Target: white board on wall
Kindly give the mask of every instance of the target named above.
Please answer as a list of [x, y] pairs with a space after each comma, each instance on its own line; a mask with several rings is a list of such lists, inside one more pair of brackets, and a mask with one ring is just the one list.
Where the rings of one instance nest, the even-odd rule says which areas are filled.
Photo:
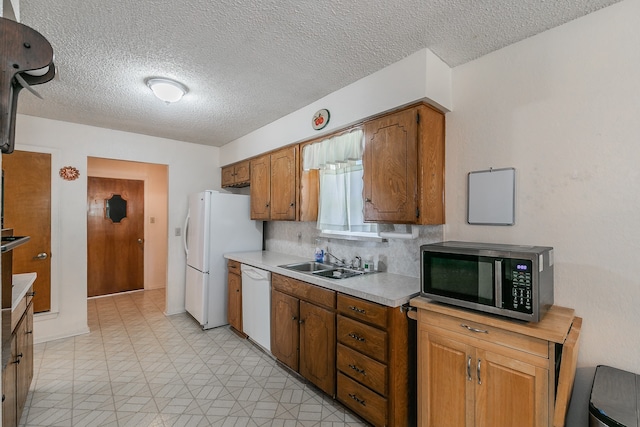
[[515, 208], [515, 168], [505, 168], [503, 169], [492, 169], [481, 171], [476, 171], [468, 173], [468, 223], [480, 225], [513, 225], [515, 222], [514, 214]]

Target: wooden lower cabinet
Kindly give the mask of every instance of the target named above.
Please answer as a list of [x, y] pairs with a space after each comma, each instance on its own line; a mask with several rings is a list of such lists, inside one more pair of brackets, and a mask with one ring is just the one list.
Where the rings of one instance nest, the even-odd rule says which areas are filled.
[[431, 427], [544, 427], [553, 426], [555, 391], [559, 351], [573, 324], [573, 310], [557, 307], [552, 310], [537, 324], [510, 321], [435, 304], [419, 302], [418, 307], [418, 418], [420, 426]]
[[280, 361], [299, 373], [329, 395], [335, 396], [335, 347], [336, 343], [335, 308], [335, 292], [277, 274], [272, 274], [271, 345], [271, 352]]
[[19, 303], [17, 308], [12, 312], [12, 324], [16, 324], [11, 337], [11, 355], [7, 365], [3, 368], [2, 411], [2, 427], [14, 427], [18, 425], [27, 397], [30, 385], [33, 378], [33, 305], [32, 301], [33, 293], [31, 288]]
[[243, 334], [242, 317], [242, 290], [241, 267], [240, 263], [236, 261], [230, 260], [228, 262], [228, 293], [227, 316], [227, 320], [230, 326], [238, 333]]
[[377, 427], [388, 426], [398, 427], [413, 426], [416, 422], [415, 380], [415, 361], [412, 357], [415, 353], [415, 332], [401, 307], [392, 308], [343, 294], [338, 294], [337, 303], [338, 314], [337, 319], [337, 399], [370, 423]]

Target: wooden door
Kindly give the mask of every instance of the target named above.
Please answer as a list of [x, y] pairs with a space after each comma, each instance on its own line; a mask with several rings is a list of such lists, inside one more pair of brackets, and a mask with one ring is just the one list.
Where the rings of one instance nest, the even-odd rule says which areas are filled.
[[336, 338], [336, 329], [335, 316], [333, 312], [304, 301], [300, 301], [300, 374], [309, 380], [330, 396], [335, 396]]
[[418, 195], [418, 175], [417, 170], [418, 158], [417, 135], [417, 110], [414, 108], [365, 123], [364, 127], [365, 137], [365, 147], [363, 157], [363, 164], [364, 174], [363, 178], [365, 203], [364, 213], [365, 221], [400, 223], [417, 223]]
[[5, 184], [4, 189], [4, 228], [14, 228], [14, 235], [29, 235], [31, 240], [13, 251], [13, 274], [33, 272], [38, 273], [33, 288], [35, 292], [34, 301], [34, 312], [42, 312], [51, 310], [51, 191], [51, 155], [47, 153], [40, 153], [15, 150], [11, 155], [2, 155], [2, 167], [4, 171]]
[[472, 427], [474, 423], [474, 394], [473, 349], [465, 344], [427, 331], [421, 325], [419, 333], [418, 368], [418, 396], [422, 396], [418, 402], [418, 424], [427, 427]]
[[233, 273], [228, 273], [228, 311], [227, 309], [228, 323], [239, 332], [242, 332], [242, 299], [241, 280], [241, 276]]
[[105, 295], [125, 291], [144, 289], [143, 263], [144, 233], [144, 181], [134, 180], [88, 177], [88, 280], [88, 296]]
[[271, 205], [270, 216], [271, 220], [296, 220], [296, 164], [297, 152], [298, 146], [283, 149], [271, 154], [270, 164], [271, 182]]
[[250, 160], [250, 166], [251, 184], [250, 189], [251, 211], [251, 220], [270, 220], [270, 191], [271, 187], [270, 160], [270, 155], [266, 155]]
[[299, 308], [299, 301], [298, 299], [275, 290], [271, 290], [271, 351], [274, 356], [283, 363], [295, 371], [298, 371], [299, 363]]
[[548, 370], [502, 355], [478, 349], [476, 355], [477, 359], [474, 364], [474, 370], [480, 378], [476, 378], [476, 427], [540, 427], [549, 425], [548, 390]]

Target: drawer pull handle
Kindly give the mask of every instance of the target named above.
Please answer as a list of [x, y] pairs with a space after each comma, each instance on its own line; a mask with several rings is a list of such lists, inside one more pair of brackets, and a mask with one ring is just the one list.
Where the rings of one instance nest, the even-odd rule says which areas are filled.
[[488, 332], [489, 331], [485, 330], [474, 328], [465, 324], [460, 324], [461, 327], [463, 327], [472, 332], [479, 333], [483, 333], [488, 334]]
[[365, 401], [366, 400], [360, 399], [354, 394], [349, 393], [348, 396], [357, 402], [364, 406], [366, 406]]
[[354, 365], [350, 364], [348, 366], [353, 370], [363, 375], [366, 375], [366, 373], [364, 369], [361, 369]]
[[365, 338], [359, 336], [353, 333], [349, 333], [348, 336], [358, 341], [363, 342], [365, 341]]
[[467, 380], [470, 381], [472, 380], [471, 373], [471, 356], [468, 356], [467, 367]]
[[31, 334], [34, 332], [31, 330], [29, 331], [24, 332], [27, 334]]
[[366, 314], [366, 310], [365, 309], [361, 309], [357, 307], [353, 306], [349, 306], [349, 307], [351, 310], [361, 314]]
[[478, 385], [482, 385], [481, 376], [481, 359], [478, 359], [477, 366], [477, 373]]
[[36, 295], [36, 292], [34, 291], [27, 293], [28, 296], [33, 297]]

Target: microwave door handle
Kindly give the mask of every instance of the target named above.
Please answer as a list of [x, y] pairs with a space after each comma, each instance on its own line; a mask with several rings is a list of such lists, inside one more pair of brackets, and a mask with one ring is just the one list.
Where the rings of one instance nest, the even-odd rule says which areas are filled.
[[494, 260], [495, 274], [494, 287], [495, 301], [495, 306], [498, 308], [502, 308], [503, 304], [502, 297], [502, 276], [503, 278], [502, 269], [502, 260]]

